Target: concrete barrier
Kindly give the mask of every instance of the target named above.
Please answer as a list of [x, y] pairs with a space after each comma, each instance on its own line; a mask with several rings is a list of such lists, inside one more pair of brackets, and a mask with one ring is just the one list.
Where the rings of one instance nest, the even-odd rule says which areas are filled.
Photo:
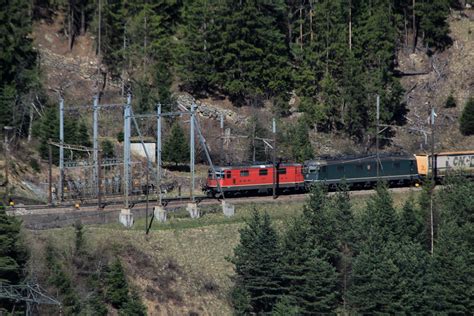
[[159, 206], [155, 206], [154, 209], [154, 216], [156, 219], [158, 221], [162, 223], [166, 222], [167, 218], [167, 211], [163, 208], [165, 207]]
[[132, 227], [134, 222], [133, 215], [130, 211], [130, 209], [121, 209], [119, 216], [119, 222], [122, 223], [125, 227], [130, 228]]
[[223, 200], [222, 202], [222, 206], [223, 212], [226, 217], [230, 217], [234, 216], [235, 212], [235, 205], [230, 203]]
[[186, 209], [190, 215], [191, 218], [196, 219], [200, 217], [200, 213], [198, 208], [197, 203], [187, 203], [187, 205]]

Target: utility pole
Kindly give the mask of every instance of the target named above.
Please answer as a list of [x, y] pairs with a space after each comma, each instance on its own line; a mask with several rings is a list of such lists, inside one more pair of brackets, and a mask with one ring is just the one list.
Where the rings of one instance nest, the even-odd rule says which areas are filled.
[[157, 198], [161, 207], [162, 203], [161, 182], [162, 175], [161, 174], [161, 158], [162, 148], [161, 150], [162, 145], [161, 124], [161, 105], [162, 104], [158, 103], [157, 110], [157, 132], [156, 153], [156, 162], [157, 170], [156, 168], [157, 176], [156, 174], [157, 182], [157, 186], [156, 190], [157, 194]]
[[98, 140], [98, 112], [99, 108], [98, 103], [99, 98], [98, 95], [94, 95], [93, 106], [93, 178], [93, 182], [95, 185], [95, 195], [98, 196], [99, 194], [99, 172], [98, 167], [99, 169], [98, 154], [99, 149]]
[[124, 114], [124, 183], [125, 189], [124, 187], [125, 201], [125, 208], [128, 209], [129, 207], [129, 196], [130, 174], [130, 140], [131, 134], [130, 136], [131, 128], [131, 96], [129, 93], [127, 99], [127, 104], [125, 105]]
[[431, 178], [430, 201], [430, 222], [431, 252], [432, 256], [434, 252], [434, 203], [433, 198], [434, 194], [434, 190], [436, 183], [436, 178], [435, 174], [436, 170], [435, 144], [434, 129], [434, 122], [436, 114], [432, 105], [431, 108], [430, 118], [431, 138], [431, 160], [430, 158], [431, 166]]
[[102, 151], [98, 151], [97, 168], [97, 197], [98, 209], [99, 211], [102, 207], [102, 167], [101, 163], [102, 157]]
[[48, 144], [48, 204], [51, 205], [52, 205], [52, 145], [50, 144]]
[[9, 132], [14, 128], [10, 126], [4, 126], [4, 139], [5, 159], [5, 182], [7, 199], [9, 199], [10, 195], [9, 184], [9, 178], [10, 158], [10, 148], [9, 144], [10, 142], [8, 136]]
[[190, 117], [190, 165], [191, 179], [190, 196], [191, 202], [194, 202], [195, 177], [195, 148], [194, 129], [195, 105], [194, 100], [191, 105], [190, 112], [191, 110]]
[[277, 179], [278, 175], [277, 174], [278, 172], [276, 162], [276, 122], [274, 117], [272, 121], [273, 142], [273, 167], [273, 199], [276, 199], [276, 187]]
[[225, 142], [224, 135], [224, 117], [222, 113], [221, 112], [220, 118], [220, 122], [221, 140], [221, 146], [220, 161], [221, 165], [224, 165], [224, 140]]
[[379, 129], [380, 109], [380, 97], [377, 93], [376, 102], [376, 160], [377, 160], [376, 164], [377, 168], [376, 167], [377, 177], [377, 181], [379, 181], [380, 177], [380, 165], [379, 146]]
[[60, 114], [59, 121], [60, 125], [59, 136], [60, 145], [59, 150], [59, 167], [60, 171], [59, 176], [59, 184], [58, 189], [59, 197], [59, 201], [62, 202], [64, 198], [64, 188], [63, 184], [64, 180], [64, 100], [61, 95], [60, 100]]

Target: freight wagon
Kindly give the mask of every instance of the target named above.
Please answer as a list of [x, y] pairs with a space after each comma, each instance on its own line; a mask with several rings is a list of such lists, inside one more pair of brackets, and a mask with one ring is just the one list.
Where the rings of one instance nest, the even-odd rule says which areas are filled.
[[377, 160], [376, 156], [366, 156], [364, 157], [358, 157], [333, 160], [314, 160], [305, 163], [304, 172], [305, 182], [309, 185], [320, 182], [333, 186], [344, 182], [353, 187], [371, 187], [375, 185], [378, 180], [386, 181], [391, 185], [410, 185], [419, 181], [419, 177], [415, 158], [408, 156], [392, 156], [380, 157], [379, 162], [379, 172], [377, 175]]
[[420, 176], [424, 178], [430, 178], [432, 175], [432, 163], [434, 159], [434, 176], [438, 181], [450, 173], [459, 172], [470, 177], [474, 176], [474, 151], [464, 151], [462, 152], [443, 152], [437, 153], [433, 156], [430, 154], [420, 154], [416, 155], [416, 159]]

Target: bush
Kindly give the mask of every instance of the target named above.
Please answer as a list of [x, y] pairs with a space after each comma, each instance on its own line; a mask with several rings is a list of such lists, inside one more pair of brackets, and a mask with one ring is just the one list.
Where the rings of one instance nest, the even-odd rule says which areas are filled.
[[35, 171], [37, 173], [41, 171], [41, 168], [39, 163], [37, 159], [33, 158], [31, 158], [29, 162], [30, 162], [30, 165], [34, 172]]
[[111, 141], [106, 139], [106, 140], [103, 141], [101, 145], [102, 153], [102, 157], [105, 158], [114, 158], [115, 156], [114, 146], [112, 142]]
[[121, 131], [117, 133], [116, 137], [118, 142], [123, 142], [124, 140], [124, 133]]
[[473, 135], [474, 135], [474, 97], [470, 97], [466, 104], [462, 114], [460, 118], [460, 130], [462, 134], [466, 136]]
[[452, 108], [456, 107], [456, 101], [453, 95], [451, 94], [450, 94], [447, 99], [445, 103], [445, 108]]

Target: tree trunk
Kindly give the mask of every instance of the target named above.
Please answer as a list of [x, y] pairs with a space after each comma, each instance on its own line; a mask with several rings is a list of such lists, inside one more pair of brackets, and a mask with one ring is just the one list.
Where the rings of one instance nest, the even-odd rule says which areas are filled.
[[83, 35], [85, 34], [85, 9], [83, 1], [81, 4], [81, 21], [80, 34]]
[[408, 46], [408, 35], [407, 22], [408, 24], [407, 19], [407, 15], [406, 8], [404, 8], [404, 24], [405, 40], [405, 47], [407, 50]]
[[303, 12], [303, 8], [304, 7], [300, 6], [299, 14], [300, 20], [300, 49], [303, 50], [303, 15], [302, 10]]
[[73, 23], [73, 10], [72, 5], [70, 0], [69, 2], [69, 10], [68, 16], [69, 14], [68, 21], [68, 32], [69, 46], [69, 50], [72, 50], [73, 40], [73, 29], [72, 31]]
[[413, 41], [413, 53], [415, 53], [416, 46], [417, 40], [417, 32], [416, 21], [416, 17], [415, 10], [416, 0], [412, 0], [412, 23]]
[[312, 43], [314, 39], [313, 26], [313, 13], [314, 15], [313, 4], [311, 0], [310, 5], [310, 10], [309, 14], [310, 22], [310, 42]]
[[353, 1], [349, 0], [349, 50], [353, 49], [352, 48], [352, 2]]
[[31, 105], [29, 111], [29, 124], [28, 131], [27, 142], [30, 143], [32, 136], [33, 117], [34, 116], [33, 105]]

